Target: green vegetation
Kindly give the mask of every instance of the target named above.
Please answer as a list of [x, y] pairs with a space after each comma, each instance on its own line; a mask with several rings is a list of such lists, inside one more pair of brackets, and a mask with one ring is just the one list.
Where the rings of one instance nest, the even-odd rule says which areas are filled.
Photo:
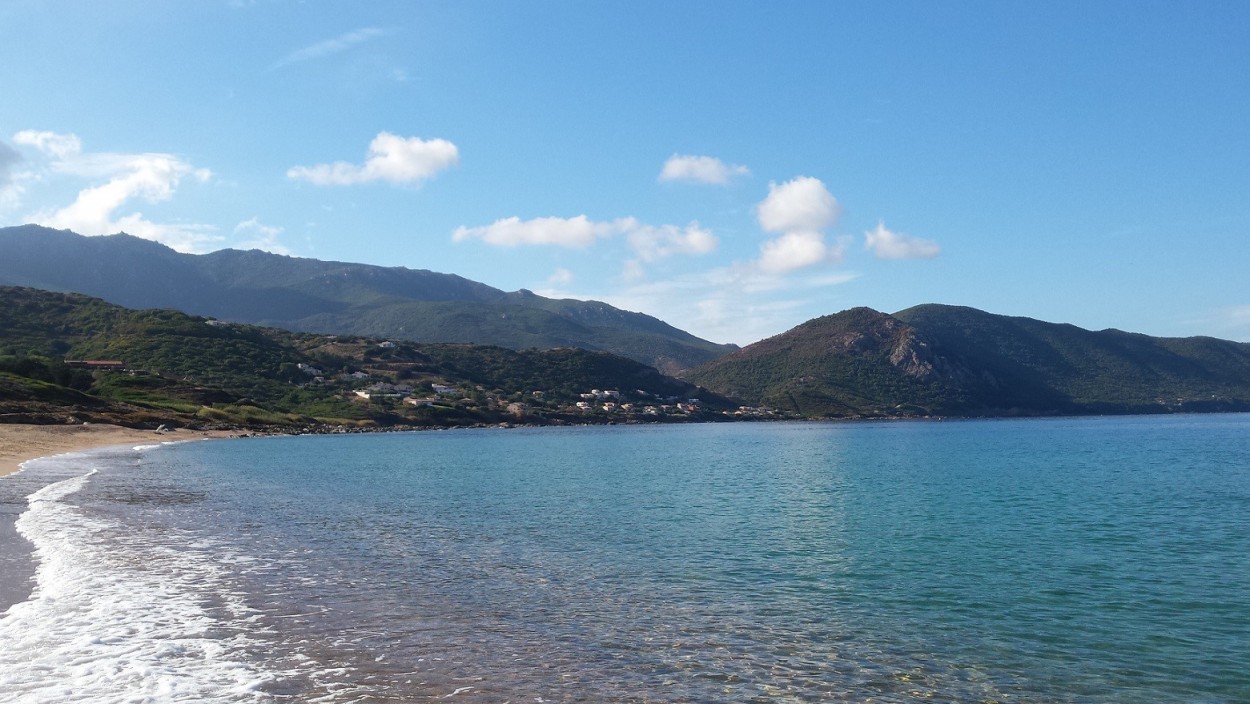
[[[0, 287], [0, 420], [41, 418], [50, 422], [91, 419], [147, 425], [170, 423], [200, 427], [307, 428], [323, 425], [376, 426], [438, 426], [509, 422], [623, 422], [646, 419], [615, 407], [632, 398], [660, 403], [703, 395], [708, 410], [725, 410], [729, 403], [637, 362], [608, 354], [577, 349], [517, 350], [478, 345], [393, 343], [374, 338], [316, 335], [227, 323], [167, 310], [130, 310], [78, 294], [55, 293], [28, 288]], [[592, 389], [615, 389], [608, 411], [602, 402], [587, 410], [575, 405]], [[84, 368], [80, 361], [122, 361], [124, 370]]]
[[1111, 330], [1092, 332], [1073, 326], [995, 315], [963, 307], [924, 305], [889, 315], [862, 308], [812, 320], [786, 333], [755, 344], [695, 370], [688, 379], [726, 395], [811, 416], [983, 416], [1250, 410], [1250, 344], [1203, 338], [1166, 339]]
[[131, 308], [166, 308], [233, 321], [307, 332], [372, 337], [419, 342], [456, 342], [499, 346], [514, 349], [569, 347], [614, 353], [675, 375], [737, 348], [705, 341], [643, 314], [623, 311], [601, 302], [547, 299], [527, 291], [509, 293], [453, 275], [425, 271], [293, 258], [257, 251], [224, 250], [205, 255], [180, 254], [157, 243], [124, 235], [85, 238], [70, 232], [30, 225], [0, 229], [0, 283], [83, 293]]

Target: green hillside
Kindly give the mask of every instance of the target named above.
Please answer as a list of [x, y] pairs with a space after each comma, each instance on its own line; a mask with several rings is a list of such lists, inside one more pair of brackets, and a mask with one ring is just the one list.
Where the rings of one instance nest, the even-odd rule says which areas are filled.
[[[317, 335], [228, 323], [168, 310], [131, 310], [85, 296], [17, 287], [0, 287], [0, 421], [43, 421], [95, 420], [149, 426], [164, 422], [198, 426], [293, 427], [321, 424], [438, 426], [504, 422], [628, 422], [632, 420], [678, 420], [678, 414], [654, 414], [642, 419], [623, 410], [578, 409], [582, 394], [595, 389], [617, 391], [614, 401], [648, 403], [700, 395], [693, 385], [662, 375], [650, 366], [609, 354], [571, 348], [520, 351], [482, 345], [390, 343], [367, 337]], [[125, 371], [84, 369], [75, 360], [122, 361]], [[709, 411], [726, 409], [729, 402], [704, 392]], [[404, 396], [425, 399], [421, 404], [404, 403]], [[435, 395], [437, 386], [454, 390]], [[357, 394], [374, 390], [368, 399]]]
[[1250, 345], [1208, 338], [1166, 339], [1112, 330], [1093, 332], [1072, 326], [992, 314], [969, 308], [925, 304], [889, 316], [863, 307], [812, 320], [778, 336], [756, 343], [693, 371], [687, 379], [729, 396], [811, 416], [906, 416], [927, 415], [980, 416], [1250, 410]]
[[523, 290], [509, 293], [458, 276], [427, 271], [287, 257], [260, 251], [223, 250], [204, 255], [180, 254], [157, 243], [125, 235], [85, 237], [69, 232], [30, 225], [0, 229], [0, 284], [88, 294], [129, 308], [165, 308], [232, 321], [307, 332], [373, 336], [420, 342], [460, 342], [503, 346], [515, 349], [571, 346], [621, 355], [675, 375], [737, 348], [705, 341], [646, 315], [620, 310], [601, 302], [548, 299]]

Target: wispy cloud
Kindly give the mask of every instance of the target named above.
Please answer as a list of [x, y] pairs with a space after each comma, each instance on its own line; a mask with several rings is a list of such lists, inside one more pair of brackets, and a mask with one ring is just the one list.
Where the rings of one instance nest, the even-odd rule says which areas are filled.
[[31, 146], [45, 154], [63, 160], [77, 156], [81, 151], [81, 140], [74, 134], [60, 134], [48, 131], [24, 130], [15, 134], [13, 139], [16, 144]]
[[286, 172], [289, 178], [306, 181], [318, 185], [349, 185], [377, 181], [383, 181], [396, 184], [418, 184], [459, 163], [459, 155], [456, 145], [444, 139], [423, 140], [416, 137], [406, 138], [382, 131], [370, 143], [366, 160], [361, 166], [344, 162], [292, 167]]
[[552, 297], [602, 300], [621, 309], [646, 312], [691, 333], [712, 341], [748, 344], [781, 332], [808, 319], [803, 311], [828, 300], [828, 290], [859, 278], [856, 272], [842, 272], [812, 276], [779, 276], [762, 272], [758, 267], [741, 263], [656, 281], [633, 281], [617, 291], [605, 294], [588, 295], [564, 289], [555, 283], [538, 293]]
[[247, 250], [256, 249], [287, 256], [294, 254], [291, 250], [279, 242], [278, 238], [283, 233], [284, 228], [262, 224], [256, 216], [237, 224], [234, 229], [234, 234], [242, 238], [233, 244], [234, 248]]
[[319, 42], [296, 50], [291, 52], [271, 65], [270, 70], [281, 68], [289, 65], [322, 58], [343, 52], [377, 38], [393, 34], [395, 30], [372, 27], [367, 27], [348, 32], [337, 37]]
[[546, 284], [550, 286], [565, 286], [571, 284], [575, 278], [573, 273], [566, 268], [560, 267], [555, 270], [546, 280]]
[[1250, 341], [1250, 305], [1229, 308], [1226, 315], [1224, 329], [1229, 330], [1234, 336], [1243, 341]]
[[0, 213], [3, 213], [17, 205], [23, 189], [20, 184], [16, 183], [14, 177], [14, 167], [22, 161], [22, 155], [4, 142], [0, 142]]
[[750, 174], [748, 167], [740, 165], [728, 165], [716, 157], [696, 155], [684, 155], [674, 154], [664, 163], [658, 181], [680, 181], [706, 184], [723, 185], [729, 182], [732, 177]]
[[546, 217], [523, 220], [515, 216], [498, 220], [487, 226], [470, 227], [460, 226], [453, 232], [452, 239], [457, 242], [478, 239], [490, 245], [504, 247], [545, 245], [569, 248], [586, 248], [598, 240], [622, 233], [635, 226], [637, 222], [632, 218], [622, 218], [608, 222], [593, 221], [583, 214], [572, 218]]
[[451, 235], [454, 242], [477, 240], [496, 247], [551, 246], [583, 250], [601, 240], [622, 236], [635, 258], [626, 263], [625, 277], [629, 279], [642, 278], [645, 274], [641, 264], [679, 255], [699, 256], [714, 251], [719, 242], [711, 231], [693, 221], [684, 227], [668, 224], [650, 226], [630, 216], [609, 221], [593, 221], [584, 214], [570, 218], [546, 217], [523, 220], [516, 216], [497, 220], [490, 225], [474, 227], [459, 226]]
[[161, 153], [120, 154], [116, 153], [83, 153], [80, 139], [76, 135], [26, 130], [14, 135], [14, 143], [33, 147], [52, 160], [45, 167], [54, 173], [98, 182], [79, 191], [73, 203], [59, 209], [48, 209], [28, 216], [30, 221], [52, 227], [69, 229], [84, 235], [98, 235], [122, 232], [161, 242], [179, 251], [195, 252], [221, 240], [212, 226], [194, 223], [159, 223], [149, 220], [139, 211], [119, 213], [138, 199], [152, 204], [170, 200], [185, 177], [202, 182], [209, 181], [213, 175], [207, 169], [197, 168], [177, 156]]
[[940, 254], [940, 247], [936, 242], [891, 231], [884, 226], [883, 222], [879, 222], [875, 229], [865, 232], [865, 248], [873, 252], [878, 259], [924, 259], [936, 257]]

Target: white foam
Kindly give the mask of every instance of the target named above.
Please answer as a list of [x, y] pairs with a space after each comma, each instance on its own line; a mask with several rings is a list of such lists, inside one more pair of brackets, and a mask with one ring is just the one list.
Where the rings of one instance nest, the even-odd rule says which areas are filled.
[[[85, 487], [94, 471], [49, 485], [28, 496], [29, 508], [17, 521], [17, 530], [34, 544], [38, 563], [35, 590], [29, 600], [12, 606], [0, 619], [0, 701], [20, 703], [261, 702], [273, 699], [259, 689], [273, 677], [249, 660], [248, 650], [256, 646], [245, 630], [249, 614], [240, 599], [230, 597], [221, 568], [201, 551], [175, 551], [166, 546], [126, 540], [119, 527], [85, 513], [64, 499]], [[218, 600], [218, 607], [208, 606], [210, 596]]]

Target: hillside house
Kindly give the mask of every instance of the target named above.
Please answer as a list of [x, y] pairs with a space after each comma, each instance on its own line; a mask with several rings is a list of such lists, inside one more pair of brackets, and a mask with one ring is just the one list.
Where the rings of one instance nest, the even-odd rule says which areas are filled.
[[71, 360], [67, 359], [63, 361], [66, 367], [87, 369], [94, 371], [125, 371], [125, 363], [119, 360]]

